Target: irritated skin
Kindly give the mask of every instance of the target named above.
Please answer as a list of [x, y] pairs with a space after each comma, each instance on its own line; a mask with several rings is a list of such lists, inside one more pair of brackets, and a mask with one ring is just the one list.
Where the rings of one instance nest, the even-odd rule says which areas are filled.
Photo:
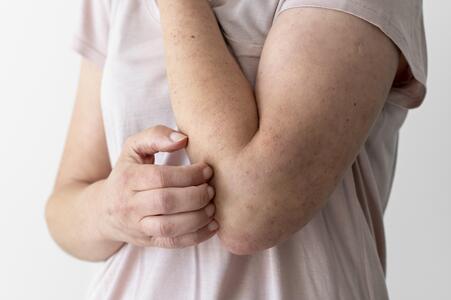
[[221, 226], [218, 234], [225, 248], [236, 254], [250, 254], [269, 248], [286, 239], [305, 225], [324, 204], [346, 169], [355, 158], [371, 127], [381, 110], [396, 74], [399, 56], [398, 50], [386, 36], [375, 27], [356, 17], [336, 11], [314, 8], [291, 9], [281, 13], [269, 33], [263, 49], [254, 91], [228, 51], [207, 0], [159, 0], [172, 105], [179, 128], [189, 136], [188, 154], [193, 162], [203, 160], [213, 166], [215, 173], [213, 183], [216, 188], [216, 218]]

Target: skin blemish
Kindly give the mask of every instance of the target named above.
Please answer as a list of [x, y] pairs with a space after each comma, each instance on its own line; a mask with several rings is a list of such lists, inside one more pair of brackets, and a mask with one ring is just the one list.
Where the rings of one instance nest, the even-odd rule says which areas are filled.
[[195, 35], [191, 35], [191, 38], [194, 39], [195, 37]]
[[356, 102], [353, 102], [353, 103], [354, 108], [357, 104]]
[[364, 55], [364, 51], [365, 51], [363, 42], [358, 42], [357, 47], [357, 53], [359, 56], [363, 56]]

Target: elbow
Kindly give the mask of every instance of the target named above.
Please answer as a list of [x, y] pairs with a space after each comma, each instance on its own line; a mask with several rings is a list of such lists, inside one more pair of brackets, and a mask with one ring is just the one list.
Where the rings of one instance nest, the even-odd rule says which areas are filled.
[[[250, 225], [245, 227], [245, 229], [237, 230], [232, 230], [228, 228], [221, 227], [217, 234], [223, 248], [229, 252], [236, 255], [252, 255], [265, 250], [271, 248], [276, 245], [280, 242], [280, 236], [272, 235], [269, 230], [258, 231], [252, 230]], [[262, 234], [263, 231], [265, 231], [269, 234]]]
[[250, 159], [244, 158], [221, 164], [216, 172], [212, 182], [216, 189], [215, 201], [216, 207], [216, 213], [215, 218], [219, 224], [217, 235], [223, 248], [234, 255], [252, 255], [275, 246], [288, 236], [286, 234], [292, 229], [295, 222], [289, 222], [288, 215], [293, 214], [293, 210], [286, 211], [287, 206], [280, 203], [288, 203], [287, 199], [293, 199], [291, 194], [285, 195], [286, 190], [274, 188], [275, 184], [261, 175], [260, 167]]
[[255, 254], [260, 251], [265, 250], [265, 248], [260, 245], [251, 242], [242, 238], [233, 237], [223, 233], [219, 230], [218, 235], [221, 242], [223, 248], [232, 254], [241, 256], [246, 255], [251, 255]]
[[[287, 240], [304, 227], [311, 218], [312, 214], [298, 212], [294, 214], [291, 212], [283, 211], [269, 210], [262, 205], [254, 206], [246, 205], [230, 211], [226, 214], [219, 214], [217, 220], [220, 226], [217, 235], [220, 240], [222, 247], [229, 252], [236, 255], [252, 255], [271, 248]], [[246, 209], [246, 207], [253, 207], [257, 209]]]
[[53, 208], [52, 201], [52, 197], [49, 197], [44, 207], [43, 216], [48, 229], [50, 233], [51, 234], [55, 217], [55, 214]]
[[219, 229], [218, 236], [224, 249], [233, 254], [238, 255], [253, 255], [276, 246], [281, 243], [287, 240], [304, 227], [307, 222], [302, 222], [303, 225], [292, 228], [286, 228], [286, 231], [282, 228], [268, 228], [262, 230], [265, 234], [254, 233], [254, 234], [244, 233], [226, 234]]
[[[258, 222], [255, 214], [251, 214], [245, 205], [243, 208], [243, 199], [239, 197], [223, 198], [221, 197], [215, 201], [217, 206], [215, 218], [219, 224], [219, 228], [217, 235], [223, 248], [229, 252], [236, 255], [251, 255], [265, 249], [266, 243], [263, 243], [260, 237], [260, 230], [258, 230]], [[241, 199], [241, 201], [232, 201], [235, 199]]]

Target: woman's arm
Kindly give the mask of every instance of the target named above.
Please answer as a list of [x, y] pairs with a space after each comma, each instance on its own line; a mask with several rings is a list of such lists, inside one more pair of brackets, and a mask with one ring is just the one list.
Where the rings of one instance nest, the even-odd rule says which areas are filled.
[[189, 152], [191, 158], [197, 161], [201, 158], [213, 163], [233, 158], [250, 140], [258, 129], [258, 114], [252, 88], [247, 80], [240, 70], [239, 66], [227, 48], [208, 1], [204, 0], [160, 0], [159, 4], [166, 51], [166, 62], [172, 103], [178, 124], [182, 130], [191, 133], [188, 148], [192, 145], [196, 150]]
[[111, 169], [109, 161], [100, 107], [100, 85], [102, 73], [98, 67], [84, 60], [81, 66], [79, 84], [76, 99], [65, 147], [53, 192], [47, 203], [46, 212], [46, 218], [51, 234], [61, 247], [78, 258], [89, 260], [103, 260], [110, 256], [122, 246], [122, 242], [105, 240], [97, 230], [96, 217], [100, 200], [100, 194]]
[[[227, 50], [208, 2], [204, 0], [159, 0], [167, 59], [167, 68], [173, 107], [179, 128], [190, 136], [189, 155], [193, 160], [206, 159], [215, 169], [217, 217], [221, 227], [218, 235], [229, 250], [237, 254], [248, 254], [271, 247], [287, 238], [306, 224], [329, 197], [345, 170], [355, 158], [371, 127], [380, 112], [391, 86], [398, 64], [398, 51], [392, 42], [379, 30], [367, 22], [351, 15], [331, 10], [312, 8], [290, 9], [279, 16], [269, 33], [261, 57], [256, 83], [255, 94]], [[259, 119], [257, 124], [257, 106]]]
[[78, 93], [65, 148], [53, 192], [47, 203], [46, 210], [46, 220], [51, 234], [57, 243], [68, 253], [81, 259], [92, 261], [105, 260], [113, 254], [125, 243], [146, 247], [180, 248], [197, 244], [211, 238], [216, 232], [214, 213], [215, 208], [211, 201], [215, 191], [206, 183], [212, 175], [212, 169], [203, 162], [186, 166], [166, 166], [154, 165], [154, 155], [157, 151], [170, 152], [185, 148], [188, 138], [164, 126], [155, 126], [130, 136], [124, 144], [121, 154], [112, 170], [110, 166], [100, 108], [100, 90], [101, 72], [96, 65], [83, 60]]

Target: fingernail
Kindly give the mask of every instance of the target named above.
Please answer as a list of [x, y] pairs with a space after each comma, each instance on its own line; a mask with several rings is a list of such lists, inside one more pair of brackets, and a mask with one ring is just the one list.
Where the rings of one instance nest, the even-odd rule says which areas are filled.
[[213, 172], [212, 168], [208, 166], [209, 167], [207, 167], [203, 169], [203, 173], [204, 179], [208, 179], [212, 176]]
[[209, 197], [210, 201], [212, 199], [215, 193], [215, 192], [212, 186], [208, 186], [207, 190]]
[[173, 142], [178, 142], [182, 140], [187, 138], [187, 136], [178, 132], [175, 132], [175, 131], [171, 133], [169, 137]]
[[215, 208], [216, 207], [212, 204], [209, 204], [205, 209], [205, 211], [208, 216], [209, 217], [210, 217], [214, 214]]
[[217, 222], [214, 220], [210, 223], [209, 222], [208, 228], [210, 231], [214, 231], [215, 230], [219, 227]]

